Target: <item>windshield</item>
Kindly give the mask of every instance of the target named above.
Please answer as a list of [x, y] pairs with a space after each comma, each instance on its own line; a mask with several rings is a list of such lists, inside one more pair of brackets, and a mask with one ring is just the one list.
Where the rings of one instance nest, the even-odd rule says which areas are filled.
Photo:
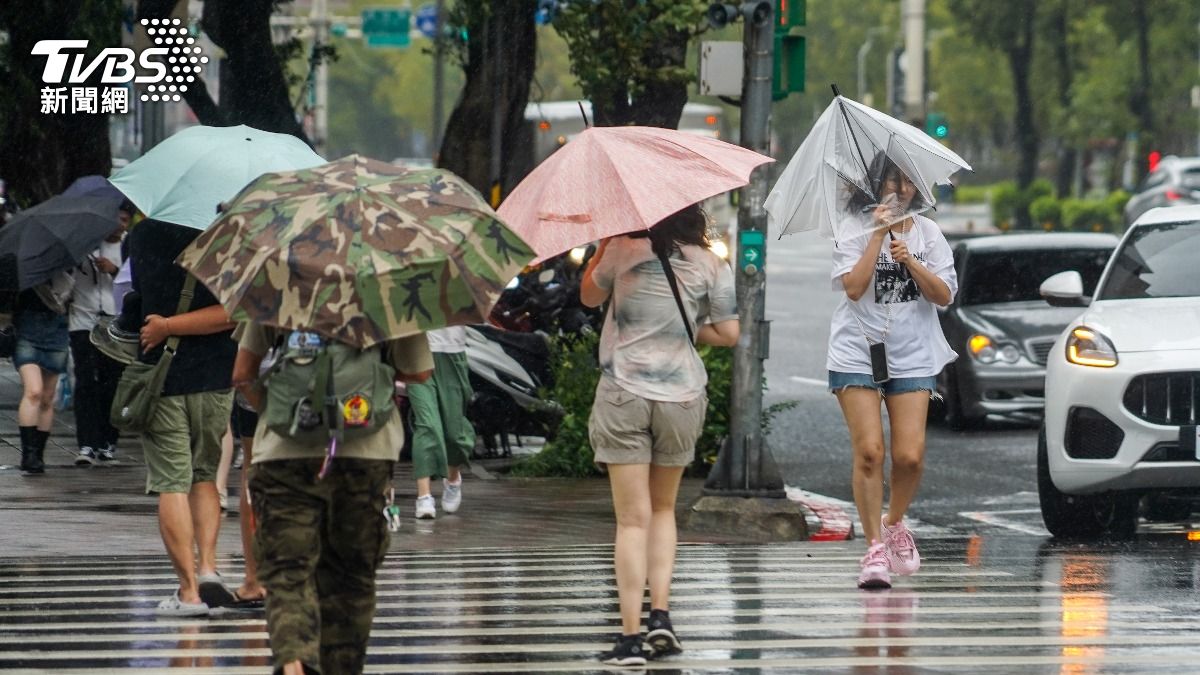
[[1200, 221], [1142, 225], [1134, 230], [1124, 242], [1115, 257], [1112, 269], [1100, 294], [1102, 300], [1200, 296], [1200, 274], [1196, 267], [1196, 254], [1200, 249]]
[[967, 261], [960, 297], [962, 305], [973, 305], [1042, 300], [1038, 288], [1047, 278], [1060, 272], [1072, 270], [1079, 272], [1083, 279], [1085, 295], [1090, 295], [1095, 288], [1112, 249], [1049, 249], [1045, 250], [1018, 250], [971, 253]]

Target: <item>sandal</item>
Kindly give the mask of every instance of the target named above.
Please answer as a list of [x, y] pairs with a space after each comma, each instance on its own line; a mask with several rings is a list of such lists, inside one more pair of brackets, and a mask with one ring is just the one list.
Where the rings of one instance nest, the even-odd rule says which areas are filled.
[[209, 612], [209, 606], [203, 602], [191, 603], [180, 601], [178, 589], [172, 596], [160, 602], [155, 611], [157, 615], [162, 616], [187, 617], [208, 616]]
[[217, 573], [198, 575], [198, 591], [201, 601], [211, 608], [227, 607], [236, 600], [236, 596], [225, 584], [221, 576]]
[[233, 593], [234, 600], [226, 606], [231, 609], [248, 610], [256, 610], [265, 609], [265, 595], [261, 597], [253, 597], [243, 598], [236, 590]]

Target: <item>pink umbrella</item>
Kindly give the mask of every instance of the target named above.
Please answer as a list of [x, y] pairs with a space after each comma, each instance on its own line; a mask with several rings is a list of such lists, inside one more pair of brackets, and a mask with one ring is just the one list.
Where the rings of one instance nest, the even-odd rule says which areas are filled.
[[596, 240], [645, 229], [686, 206], [746, 184], [754, 167], [775, 160], [738, 146], [703, 136], [658, 127], [589, 127], [533, 170], [500, 206], [498, 212], [505, 223], [537, 252], [540, 261]]

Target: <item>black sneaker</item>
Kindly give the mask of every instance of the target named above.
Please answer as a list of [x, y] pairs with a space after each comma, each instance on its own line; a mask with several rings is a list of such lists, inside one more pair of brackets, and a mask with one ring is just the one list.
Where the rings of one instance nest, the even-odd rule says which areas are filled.
[[652, 609], [647, 624], [648, 632], [646, 641], [653, 650], [655, 656], [677, 654], [682, 652], [683, 648], [674, 631], [667, 610]]
[[626, 666], [644, 666], [647, 662], [647, 656], [642, 637], [636, 634], [627, 636], [623, 635], [618, 638], [612, 650], [604, 653], [599, 657], [602, 662], [609, 665]]
[[94, 465], [97, 461], [97, 455], [95, 451], [92, 447], [84, 446], [79, 451], [75, 459], [74, 464], [77, 466], [89, 466]]
[[115, 445], [110, 444], [101, 448], [96, 451], [96, 458], [101, 464], [108, 463], [114, 463], [116, 460], [116, 455], [117, 449]]

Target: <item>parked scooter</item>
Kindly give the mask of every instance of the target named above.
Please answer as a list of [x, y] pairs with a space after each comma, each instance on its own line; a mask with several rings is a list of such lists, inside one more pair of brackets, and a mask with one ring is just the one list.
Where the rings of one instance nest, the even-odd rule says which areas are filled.
[[549, 438], [553, 436], [565, 412], [560, 404], [542, 397], [554, 385], [550, 349], [550, 336], [575, 335], [598, 330], [603, 316], [597, 311], [583, 306], [579, 298], [579, 283], [583, 264], [591, 250], [578, 249], [550, 260], [514, 278], [489, 317], [494, 326], [468, 327], [467, 356], [474, 395], [467, 411], [488, 456], [511, 455], [511, 437], [534, 436]]

